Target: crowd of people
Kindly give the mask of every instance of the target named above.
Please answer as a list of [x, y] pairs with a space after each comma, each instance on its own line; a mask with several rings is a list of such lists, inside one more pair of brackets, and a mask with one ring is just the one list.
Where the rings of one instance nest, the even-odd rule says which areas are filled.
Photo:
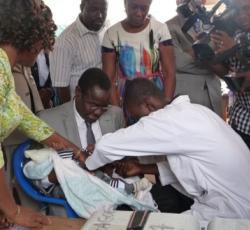
[[[176, 16], [165, 23], [160, 22], [148, 13], [153, 0], [123, 0], [127, 18], [105, 29], [108, 4], [108, 0], [81, 0], [80, 12], [75, 21], [64, 30], [59, 37], [55, 38], [56, 27], [51, 10], [42, 0], [0, 0], [0, 170], [0, 195], [1, 225], [7, 227], [14, 223], [22, 226], [39, 228], [51, 221], [45, 216], [26, 207], [25, 196], [18, 185], [14, 183], [11, 161], [15, 148], [27, 138], [58, 150], [71, 149], [74, 160], [78, 161], [80, 166], [89, 171], [103, 170], [105, 174], [110, 174], [114, 171], [124, 178], [149, 174], [154, 176], [154, 185], [151, 191], [160, 211], [179, 213], [186, 211], [202, 220], [209, 221], [216, 217], [250, 219], [250, 183], [246, 175], [250, 174], [250, 94], [247, 90], [250, 85], [250, 71], [235, 52], [218, 62], [198, 60], [192, 46], [202, 31], [200, 18], [191, 26], [188, 34], [182, 28], [187, 19], [178, 10]], [[223, 54], [237, 46], [240, 34], [250, 32], [250, 0], [232, 0], [236, 13], [232, 19], [237, 27], [232, 35], [217, 29], [211, 32], [210, 38], [215, 54]], [[246, 78], [240, 92], [234, 92], [235, 100], [229, 113], [229, 123], [222, 118], [222, 99], [220, 78], [231, 73]], [[58, 183], [53, 175], [46, 178], [47, 184]], [[18, 188], [19, 204], [11, 193]], [[206, 0], [196, 2], [200, 8], [205, 6]], [[187, 0], [176, 0], [177, 6], [185, 4]]]

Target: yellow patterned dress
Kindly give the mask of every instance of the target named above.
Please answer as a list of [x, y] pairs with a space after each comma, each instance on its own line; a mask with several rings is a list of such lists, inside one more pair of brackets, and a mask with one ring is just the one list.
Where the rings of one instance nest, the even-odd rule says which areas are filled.
[[15, 90], [14, 80], [11, 71], [11, 67], [7, 55], [4, 50], [0, 49], [0, 168], [2, 168], [4, 163], [3, 156], [1, 149], [1, 143], [13, 130], [17, 128], [26, 135], [30, 138], [35, 140], [39, 142], [40, 141], [44, 140], [53, 134], [54, 130], [41, 120], [37, 117], [29, 110], [16, 93]]

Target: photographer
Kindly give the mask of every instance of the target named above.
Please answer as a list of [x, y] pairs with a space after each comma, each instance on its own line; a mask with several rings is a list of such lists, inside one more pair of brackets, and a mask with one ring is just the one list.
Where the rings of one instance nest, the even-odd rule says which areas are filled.
[[[241, 92], [237, 92], [235, 101], [229, 115], [230, 119], [229, 122], [232, 127], [243, 139], [250, 149], [250, 92], [245, 90], [249, 88], [250, 76], [250, 70], [248, 65], [247, 67], [243, 61], [247, 61], [249, 64], [249, 56], [247, 55], [243, 58], [236, 52], [235, 54], [228, 58], [220, 64], [215, 65], [211, 68], [220, 76], [225, 76], [226, 74], [235, 73], [235, 75], [239, 77], [244, 75], [245, 79]], [[236, 47], [237, 42], [242, 35], [246, 36], [249, 35], [250, 29], [250, 0], [234, 0], [234, 4], [237, 9], [237, 13], [234, 20], [238, 28], [233, 37], [231, 37], [224, 32], [220, 31], [216, 31], [211, 34], [211, 39], [214, 45], [216, 54], [221, 54]], [[244, 47], [243, 49], [244, 53], [246, 50]]]
[[[188, 4], [188, 0], [177, 0], [177, 9], [178, 15], [166, 22], [172, 37], [176, 59], [176, 87], [175, 94], [189, 95], [191, 102], [203, 105], [209, 108], [219, 115], [222, 116], [222, 100], [220, 83], [219, 79], [210, 69], [208, 65], [200, 62], [196, 59], [192, 47], [193, 43], [196, 41], [198, 34], [202, 31], [201, 25], [201, 21], [198, 19], [191, 27], [188, 33], [183, 32], [182, 28], [189, 18], [184, 16], [180, 8], [186, 4]], [[204, 0], [200, 1], [196, 1], [197, 6], [202, 7], [207, 2]]]

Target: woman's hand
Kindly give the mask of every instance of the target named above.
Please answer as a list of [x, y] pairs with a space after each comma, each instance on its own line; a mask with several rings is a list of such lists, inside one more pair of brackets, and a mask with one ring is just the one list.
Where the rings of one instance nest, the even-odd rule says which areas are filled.
[[9, 222], [29, 228], [37, 228], [39, 229], [46, 225], [50, 224], [51, 222], [48, 217], [47, 217], [28, 208], [17, 206], [17, 210], [13, 213], [8, 215], [7, 217]]
[[8, 229], [12, 227], [13, 227], [14, 224], [9, 222], [7, 217], [0, 211], [0, 229]]
[[226, 32], [217, 30], [210, 35], [210, 36], [212, 43], [213, 41], [214, 46], [214, 50], [216, 54], [225, 52], [225, 51], [229, 50], [235, 46], [236, 44], [233, 38], [229, 36]]
[[85, 162], [89, 155], [89, 152], [82, 149], [80, 149], [75, 151], [74, 152], [74, 156], [73, 158], [77, 161], [78, 161], [81, 167], [85, 169], [86, 169]]
[[87, 160], [87, 155], [79, 147], [72, 143], [68, 140], [57, 133], [53, 133], [52, 135], [43, 141], [41, 141], [41, 143], [55, 149], [56, 150], [70, 149], [73, 150], [73, 156], [75, 160], [79, 161], [81, 166], [84, 167], [85, 163], [86, 158]]

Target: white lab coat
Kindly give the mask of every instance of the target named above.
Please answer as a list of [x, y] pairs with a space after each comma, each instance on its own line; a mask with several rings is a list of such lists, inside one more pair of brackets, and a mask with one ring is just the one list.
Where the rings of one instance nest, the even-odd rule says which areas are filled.
[[191, 213], [203, 220], [210, 220], [217, 216], [231, 218], [250, 218], [250, 151], [237, 133], [218, 116], [206, 107], [196, 104], [191, 104], [188, 96], [180, 96], [174, 100], [171, 104], [141, 119], [134, 125], [111, 134], [105, 135], [97, 144], [94, 153], [87, 159], [86, 164], [90, 171], [113, 161], [122, 159], [125, 156], [137, 156], [166, 155], [168, 162], [157, 163], [160, 175], [160, 179], [163, 185], [177, 182], [177, 188], [193, 197], [195, 201], [191, 209]]

